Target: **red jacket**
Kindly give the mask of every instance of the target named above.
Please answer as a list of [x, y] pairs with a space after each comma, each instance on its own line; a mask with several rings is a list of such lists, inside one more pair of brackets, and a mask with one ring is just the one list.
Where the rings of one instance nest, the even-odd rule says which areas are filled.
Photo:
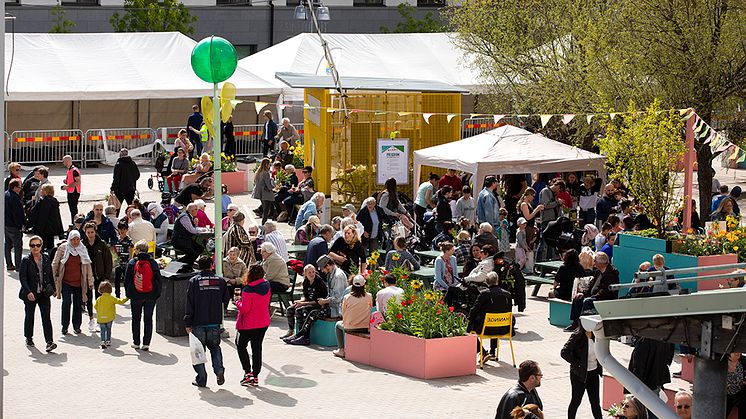
[[243, 288], [240, 299], [235, 302], [238, 309], [236, 325], [237, 330], [245, 330], [263, 328], [269, 326], [270, 322], [269, 303], [270, 305], [271, 294], [269, 282], [262, 278], [250, 283]]

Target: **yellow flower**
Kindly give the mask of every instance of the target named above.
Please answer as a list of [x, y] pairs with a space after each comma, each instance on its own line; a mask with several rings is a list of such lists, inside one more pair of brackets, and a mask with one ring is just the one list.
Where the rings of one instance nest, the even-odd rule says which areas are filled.
[[738, 246], [734, 246], [733, 249], [734, 251], [738, 251], [739, 249], [739, 247]]
[[392, 260], [394, 261], [398, 261], [400, 258], [401, 257], [399, 253], [394, 253], [392, 256]]
[[417, 290], [421, 288], [423, 284], [422, 281], [417, 280], [413, 280], [409, 282], [411, 283], [410, 284], [413, 289]]
[[426, 300], [431, 301], [435, 299], [435, 294], [429, 291], [427, 292], [426, 292], [424, 296]]

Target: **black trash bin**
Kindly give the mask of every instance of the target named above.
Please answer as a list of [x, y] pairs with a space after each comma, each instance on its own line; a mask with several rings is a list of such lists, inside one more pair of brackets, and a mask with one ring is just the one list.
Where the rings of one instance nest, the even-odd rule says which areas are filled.
[[182, 273], [178, 272], [185, 264], [173, 260], [165, 269], [161, 270], [162, 282], [162, 292], [156, 307], [156, 332], [165, 336], [178, 337], [187, 335], [184, 325], [183, 320], [185, 314], [186, 298], [188, 286], [188, 280], [194, 276], [197, 272]]

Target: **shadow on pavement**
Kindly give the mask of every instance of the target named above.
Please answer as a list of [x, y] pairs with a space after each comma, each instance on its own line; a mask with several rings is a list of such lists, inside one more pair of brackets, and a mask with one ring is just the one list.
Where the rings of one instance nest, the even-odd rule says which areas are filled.
[[[512, 364], [504, 361], [492, 361], [485, 363], [484, 368], [482, 372], [490, 375], [507, 379], [518, 379], [518, 369], [513, 367]], [[510, 356], [508, 353], [506, 356]]]
[[297, 400], [291, 397], [284, 393], [268, 389], [267, 387], [261, 387], [254, 388], [250, 388], [251, 393], [255, 395], [258, 399], [266, 403], [271, 404], [275, 406], [282, 407], [293, 407], [297, 405]]
[[85, 347], [92, 349], [100, 349], [100, 338], [97, 333], [83, 334], [77, 334], [71, 333], [67, 335], [62, 335], [60, 342], [74, 346]]
[[138, 350], [138, 359], [143, 362], [155, 365], [173, 365], [178, 362], [178, 358], [174, 354], [170, 354], [166, 355], [160, 354], [151, 350], [147, 351]]
[[516, 333], [512, 340], [517, 341], [523, 342], [536, 341], [541, 341], [545, 339], [537, 333], [533, 331], [523, 332], [516, 331]]
[[179, 346], [188, 348], [189, 346], [189, 339], [187, 335], [178, 337], [173, 337], [165, 335], [159, 333], [158, 335], [165, 339], [168, 343], [177, 345]]
[[241, 397], [225, 389], [220, 389], [216, 391], [213, 391], [208, 388], [199, 388], [199, 393], [201, 400], [218, 407], [227, 407], [235, 409], [240, 409], [249, 406], [253, 404], [253, 400], [243, 397]]
[[316, 381], [306, 378], [294, 376], [295, 375], [307, 375], [310, 373], [305, 373], [302, 366], [294, 365], [291, 364], [280, 366], [281, 372], [266, 364], [262, 364], [264, 368], [270, 371], [270, 375], [266, 378], [265, 382], [268, 384], [279, 387], [292, 388], [311, 388], [319, 385]]
[[[41, 351], [35, 347], [27, 347], [30, 353], [29, 355], [33, 360], [33, 362], [44, 364], [54, 367], [60, 367], [68, 361], [67, 353], [58, 353], [54, 352], [48, 353]], [[7, 370], [4, 370], [4, 375], [8, 375]]]

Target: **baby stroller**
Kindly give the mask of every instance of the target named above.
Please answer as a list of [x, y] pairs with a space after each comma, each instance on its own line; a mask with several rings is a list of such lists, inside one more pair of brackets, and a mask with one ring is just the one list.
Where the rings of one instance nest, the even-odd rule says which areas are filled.
[[556, 255], [561, 255], [568, 250], [573, 249], [579, 252], [581, 248], [581, 239], [585, 230], [575, 229], [572, 221], [568, 218], [563, 216], [554, 221], [550, 222], [544, 230], [542, 234], [547, 245], [553, 247]]

